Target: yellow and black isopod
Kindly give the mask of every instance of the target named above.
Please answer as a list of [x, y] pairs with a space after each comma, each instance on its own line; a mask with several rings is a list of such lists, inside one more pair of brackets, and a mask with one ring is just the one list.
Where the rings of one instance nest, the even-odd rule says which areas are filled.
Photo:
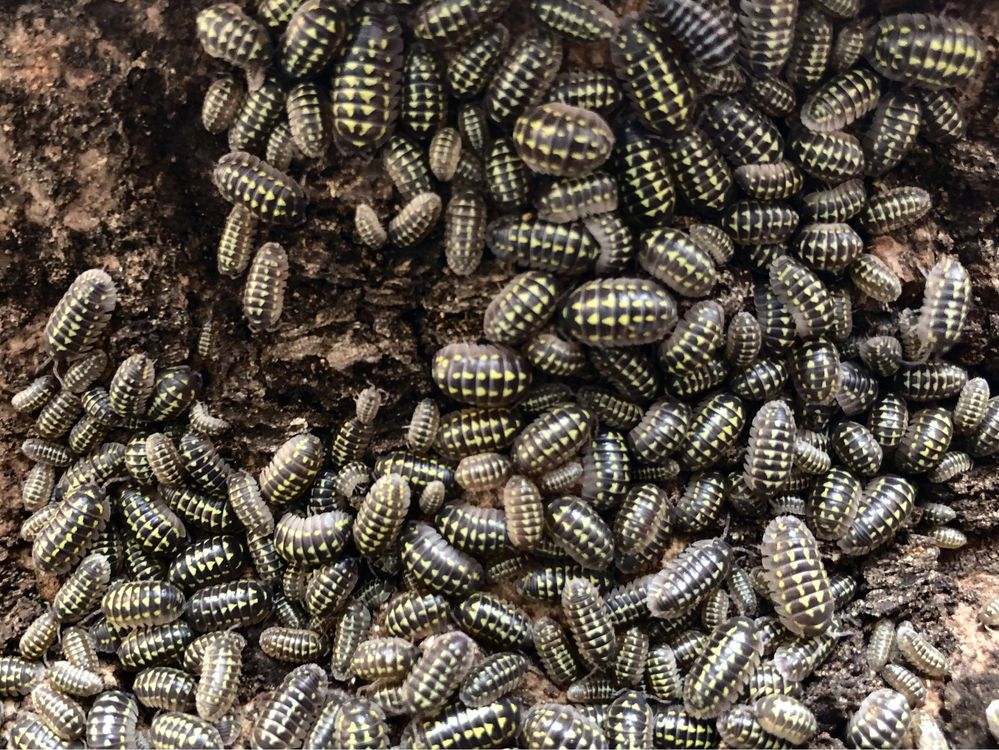
[[485, 96], [485, 108], [491, 120], [502, 124], [510, 124], [541, 101], [561, 66], [563, 55], [563, 45], [559, 38], [540, 30], [533, 30], [526, 33], [515, 43], [501, 60], [498, 68], [489, 83]]
[[[77, 276], [51, 313], [45, 327], [46, 346], [50, 355], [56, 357], [71, 357], [85, 353], [95, 347], [118, 302], [117, 290], [111, 276], [102, 269], [90, 269]], [[25, 403], [24, 408], [28, 408], [29, 404]]]
[[278, 56], [282, 71], [291, 78], [302, 79], [309, 78], [321, 72], [335, 57], [348, 34], [349, 20], [345, 11], [340, 5], [317, 0], [306, 0], [298, 5], [281, 35]]
[[660, 341], [675, 324], [677, 317], [676, 304], [666, 290], [653, 281], [633, 278], [611, 278], [587, 282], [577, 288], [566, 297], [560, 311], [560, 324], [567, 333], [586, 345], [606, 347], [631, 346]]
[[328, 680], [322, 668], [315, 664], [304, 664], [290, 671], [282, 680], [268, 701], [261, 706], [251, 731], [251, 743], [259, 747], [297, 747], [303, 744], [305, 737], [326, 699]]
[[594, 112], [556, 102], [542, 105], [523, 114], [516, 122], [513, 133], [513, 142], [521, 159], [533, 170], [542, 174], [566, 177], [576, 177], [588, 174], [603, 164], [610, 155], [614, 140], [613, 132], [601, 116]]
[[110, 517], [110, 503], [103, 490], [95, 485], [85, 483], [74, 489], [57, 507], [48, 523], [34, 540], [32, 554], [35, 565], [41, 570], [51, 573], [61, 573], [68, 570], [86, 555], [91, 545], [104, 529]]
[[693, 663], [684, 682], [683, 698], [686, 710], [695, 718], [715, 718], [725, 712], [737, 699], [748, 678], [760, 663], [760, 652], [753, 621], [746, 616], [737, 616], [730, 619], [714, 631], [702, 652]]
[[210, 6], [199, 13], [196, 20], [197, 36], [206, 52], [213, 57], [221, 59], [237, 67], [250, 68], [268, 64], [272, 51], [270, 40], [266, 31], [262, 25], [244, 13], [238, 5], [226, 2]]
[[961, 336], [971, 304], [971, 282], [967, 271], [960, 262], [948, 255], [938, 260], [927, 276], [921, 308], [915, 330], [924, 356], [944, 354]]
[[400, 111], [400, 95], [403, 59], [402, 29], [397, 19], [389, 12], [370, 12], [353, 21], [353, 35], [335, 66], [330, 94], [334, 137], [339, 148], [346, 152], [360, 152], [378, 148], [389, 139]]
[[942, 89], [955, 87], [969, 81], [984, 58], [982, 41], [970, 24], [958, 18], [918, 13], [901, 13], [882, 18], [869, 29], [866, 38], [866, 58], [878, 73], [892, 80], [930, 89]]
[[485, 30], [466, 46], [455, 53], [448, 63], [446, 73], [446, 79], [452, 94], [459, 99], [466, 99], [476, 96], [484, 90], [489, 82], [492, 74], [509, 44], [509, 31], [501, 24], [497, 23]]
[[235, 151], [222, 157], [216, 164], [213, 177], [216, 186], [225, 199], [248, 209], [262, 221], [277, 223], [296, 223], [304, 220], [304, 213], [307, 201], [304, 190], [297, 181], [246, 151]]
[[616, 74], [642, 124], [659, 135], [669, 135], [684, 132], [692, 120], [696, 95], [691, 81], [674, 53], [661, 41], [656, 24], [630, 13], [620, 23], [610, 41], [611, 59]]

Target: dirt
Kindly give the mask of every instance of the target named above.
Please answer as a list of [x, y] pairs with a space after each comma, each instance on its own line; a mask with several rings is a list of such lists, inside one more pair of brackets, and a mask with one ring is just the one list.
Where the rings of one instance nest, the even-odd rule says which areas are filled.
[[[217, 357], [204, 365], [206, 401], [235, 426], [228, 454], [256, 469], [286, 436], [306, 428], [324, 434], [347, 414], [354, 394], [371, 382], [390, 394], [378, 446], [398, 444], [401, 424], [415, 400], [431, 392], [426, 365], [430, 353], [447, 340], [477, 336], [484, 304], [510, 273], [490, 259], [471, 279], [458, 279], [444, 269], [438, 235], [413, 250], [374, 252], [355, 243], [350, 229], [354, 206], [364, 199], [389, 212], [393, 191], [376, 164], [338, 161], [306, 177], [312, 203], [308, 225], [279, 235], [291, 258], [291, 285], [280, 330], [252, 338], [240, 318], [240, 282], [218, 277], [214, 249], [227, 208], [210, 183], [210, 168], [226, 144], [202, 130], [199, 115], [202, 92], [223, 67], [200, 52], [194, 41], [194, 3], [186, 1], [42, 0], [4, 3], [0, 9], [0, 457], [0, 595], [8, 612], [0, 621], [0, 644], [9, 654], [22, 630], [54, 593], [52, 581], [36, 585], [26, 545], [19, 540], [20, 483], [29, 466], [17, 449], [30, 425], [9, 408], [9, 397], [43, 361], [41, 334], [48, 313], [77, 272], [101, 265], [113, 274], [122, 293], [109, 350], [115, 359], [143, 349], [164, 365], [187, 358], [200, 324], [212, 318], [220, 329]], [[987, 462], [946, 488], [921, 487], [921, 498], [938, 497], [954, 506], [970, 543], [961, 550], [940, 552], [916, 533], [903, 533], [892, 548], [862, 561], [837, 560], [841, 569], [855, 569], [863, 584], [847, 615], [850, 632], [809, 689], [809, 702], [820, 718], [824, 745], [836, 745], [849, 715], [877, 682], [863, 671], [863, 634], [878, 617], [909, 618], [954, 658], [947, 687], [931, 682], [932, 703], [955, 747], [988, 746], [983, 707], [999, 694], [996, 637], [979, 628], [974, 615], [988, 598], [999, 594], [999, 473]], [[992, 2], [896, 2], [880, 2], [880, 10], [953, 10], [976, 25], [987, 39], [988, 60], [976, 82], [960, 93], [971, 124], [966, 142], [944, 147], [920, 146], [884, 183], [915, 183], [931, 191], [936, 206], [928, 220], [876, 247], [906, 282], [903, 303], [917, 304], [924, 276], [939, 252], [955, 253], [972, 272], [976, 307], [955, 358], [999, 384], [999, 252], [996, 247], [999, 155], [999, 6]]]

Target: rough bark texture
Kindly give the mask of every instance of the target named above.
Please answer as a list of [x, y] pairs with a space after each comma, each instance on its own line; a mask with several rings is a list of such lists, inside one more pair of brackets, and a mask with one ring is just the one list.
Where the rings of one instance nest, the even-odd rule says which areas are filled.
[[[37, 583], [18, 529], [23, 516], [18, 487], [29, 466], [17, 449], [30, 424], [11, 410], [8, 398], [43, 360], [41, 332], [47, 315], [75, 274], [94, 265], [111, 271], [122, 293], [109, 350], [116, 359], [144, 349], [164, 365], [186, 358], [200, 324], [211, 317], [221, 327], [217, 358], [205, 365], [207, 401], [235, 426], [227, 452], [255, 469], [286, 436], [306, 428], [322, 433], [347, 414], [352, 395], [370, 382], [390, 393], [381, 442], [399, 441], [399, 426], [416, 399], [430, 391], [427, 357], [444, 341], [477, 335], [485, 303], [509, 273], [489, 259], [471, 279], [458, 279], [444, 269], [439, 236], [411, 251], [371, 252], [353, 241], [352, 208], [364, 198], [388, 212], [393, 192], [376, 164], [338, 162], [311, 173], [307, 181], [313, 202], [307, 226], [279, 237], [290, 253], [292, 278], [280, 331], [251, 338], [239, 311], [240, 282], [217, 276], [214, 250], [227, 208], [210, 183], [210, 165], [224, 150], [223, 139], [206, 134], [198, 120], [202, 93], [222, 67], [197, 49], [193, 20], [201, 0], [81, 0], [4, 3], [0, 13], [0, 418], [0, 594], [7, 612], [0, 620], [0, 644], [9, 654], [18, 635], [55, 591], [52, 581]], [[877, 617], [910, 618], [953, 656], [952, 679], [945, 689], [933, 681], [930, 702], [956, 747], [987, 745], [983, 706], [999, 695], [998, 642], [975, 623], [975, 612], [999, 591], [999, 473], [988, 463], [937, 494], [954, 505], [971, 542], [959, 551], [939, 552], [916, 533], [902, 534], [897, 544], [859, 565], [863, 587], [846, 623], [853, 630], [807, 691], [825, 733], [818, 741], [837, 746], [847, 718], [875, 684], [860, 658], [865, 634]], [[917, 304], [924, 275], [939, 252], [955, 253], [973, 274], [976, 307], [957, 358], [999, 384], [999, 254], [996, 249], [999, 149], [999, 75], [996, 63], [999, 5], [983, 0], [965, 3], [881, 2], [881, 11], [952, 9], [976, 24], [986, 39], [988, 59], [978, 80], [961, 95], [970, 120], [968, 141], [949, 147], [920, 146], [887, 183], [914, 182], [933, 192], [935, 211], [913, 231], [878, 243], [876, 249], [907, 282], [903, 302]], [[249, 669], [271, 684], [279, 671], [263, 657]], [[541, 693], [552, 688], [542, 680], [532, 682]]]

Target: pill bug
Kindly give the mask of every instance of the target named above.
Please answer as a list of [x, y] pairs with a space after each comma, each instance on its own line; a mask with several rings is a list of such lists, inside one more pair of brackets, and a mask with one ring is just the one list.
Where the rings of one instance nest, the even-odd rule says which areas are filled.
[[573, 652], [569, 639], [562, 627], [554, 620], [548, 617], [542, 617], [533, 622], [533, 643], [545, 673], [556, 685], [565, 686], [572, 682], [580, 673], [580, 667]]
[[490, 0], [486, 4], [476, 5], [466, 1], [444, 0], [436, 0], [421, 7], [418, 12], [413, 28], [416, 36], [420, 39], [443, 46], [456, 46], [474, 37], [491, 26], [505, 10], [510, 0]]
[[685, 681], [683, 695], [685, 709], [696, 718], [713, 718], [719, 716], [735, 702], [750, 673], [759, 665], [760, 657], [752, 620], [743, 616], [735, 616], [714, 630], [703, 652], [694, 662]]
[[894, 458], [896, 467], [907, 474], [919, 474], [932, 470], [939, 464], [950, 445], [954, 433], [949, 411], [941, 408], [927, 408], [912, 415], [905, 433], [897, 446]]
[[59, 382], [53, 375], [43, 375], [34, 379], [26, 386], [17, 391], [11, 399], [10, 403], [17, 412], [28, 414], [38, 411], [59, 391]]
[[240, 81], [232, 76], [224, 76], [214, 80], [205, 91], [205, 97], [201, 105], [201, 123], [209, 133], [216, 134], [223, 133], [233, 124], [246, 99], [246, 86]]
[[149, 731], [150, 742], [156, 748], [210, 748], [222, 746], [222, 738], [217, 727], [204, 719], [181, 712], [167, 712], [156, 716], [151, 723]]
[[677, 321], [676, 305], [671, 296], [656, 283], [645, 279], [627, 278], [612, 278], [587, 282], [573, 290], [564, 301], [560, 311], [560, 324], [567, 333], [583, 343], [594, 346], [628, 346], [659, 341]]
[[594, 387], [582, 387], [577, 394], [579, 402], [594, 413], [602, 425], [616, 430], [634, 428], [642, 418], [643, 411], [641, 406], [610, 391]]
[[234, 514], [248, 531], [252, 533], [272, 533], [275, 525], [272, 512], [265, 502], [255, 479], [245, 471], [237, 471], [228, 479], [228, 494], [229, 504]]
[[443, 182], [449, 182], [454, 178], [460, 160], [462, 149], [462, 141], [459, 132], [453, 128], [445, 126], [437, 130], [433, 135], [428, 150], [428, 159], [429, 167], [434, 176]]
[[355, 210], [355, 229], [358, 236], [365, 245], [373, 249], [380, 249], [387, 241], [388, 235], [374, 209], [369, 204], [359, 204]]
[[7, 739], [10, 747], [19, 749], [44, 748], [52, 750], [69, 747], [68, 743], [64, 741], [35, 713], [25, 710], [19, 712], [14, 718], [8, 730]]
[[679, 230], [665, 227], [644, 232], [640, 238], [639, 263], [651, 275], [677, 293], [685, 297], [701, 297], [707, 295], [713, 288], [719, 276], [711, 257], [685, 233]]
[[988, 383], [984, 378], [970, 378], [962, 387], [952, 413], [952, 420], [956, 431], [965, 434], [973, 433], [982, 422], [990, 395]]
[[763, 730], [771, 735], [787, 741], [794, 745], [806, 744], [818, 731], [817, 721], [810, 709], [794, 697], [782, 695], [767, 695], [754, 702], [753, 710]]
[[388, 474], [376, 480], [361, 506], [353, 525], [353, 534], [355, 543], [362, 554], [373, 556], [388, 551], [395, 542], [404, 522], [410, 503], [410, 490], [408, 484], [400, 476]]
[[784, 73], [785, 77], [791, 84], [804, 89], [813, 89], [822, 79], [827, 69], [834, 41], [834, 30], [832, 21], [817, 5], [806, 7], [798, 18], [795, 37]]
[[476, 36], [468, 45], [458, 50], [448, 63], [445, 76], [452, 94], [459, 99], [471, 98], [481, 93], [486, 87], [509, 43], [509, 31], [501, 24], [497, 23]]
[[837, 131], [826, 133], [803, 131], [792, 138], [788, 145], [790, 155], [807, 174], [821, 181], [829, 183], [844, 183], [858, 176], [864, 171], [866, 161], [863, 149], [858, 139], [847, 133]]
[[999, 445], [999, 399], [991, 398], [988, 403], [981, 423], [974, 434], [966, 442], [967, 453], [975, 457], [983, 457], [995, 453]]
[[389, 241], [397, 247], [409, 247], [423, 240], [429, 233], [436, 223], [441, 213], [442, 205], [440, 196], [432, 192], [425, 192], [417, 195], [404, 205], [397, 215], [386, 226]]
[[740, 57], [750, 73], [760, 76], [778, 75], [790, 55], [797, 9], [795, 3], [790, 0], [770, 4], [748, 0], [740, 3], [738, 19], [741, 35]]
[[354, 32], [334, 67], [330, 96], [333, 132], [336, 143], [341, 150], [361, 152], [378, 148], [388, 140], [400, 111], [400, 97], [403, 61], [402, 29], [393, 14], [378, 12], [366, 13], [354, 22]]
[[517, 436], [513, 444], [512, 457], [516, 468], [530, 475], [536, 475], [557, 467], [584, 446], [593, 428], [593, 415], [587, 410], [574, 404], [556, 407], [540, 415]]
[[422, 653], [400, 687], [400, 702], [407, 710], [417, 715], [431, 714], [444, 705], [448, 698], [456, 692], [472, 667], [473, 641], [462, 632], [450, 632], [433, 637], [424, 643]]
[[218, 3], [202, 10], [196, 17], [196, 29], [198, 38], [206, 53], [238, 67], [248, 68], [264, 64], [269, 60], [272, 52], [270, 40], [263, 26], [248, 16], [235, 3]]
[[[45, 330], [46, 348], [52, 357], [64, 357], [82, 354], [94, 348], [108, 323], [118, 301], [117, 289], [110, 275], [102, 269], [89, 269], [76, 277], [53, 310], [46, 323]], [[54, 388], [54, 384], [47, 387], [35, 386], [39, 391], [30, 398], [21, 396], [22, 408], [32, 410], [35, 403], [42, 401], [40, 394]]]
[[546, 510], [546, 526], [551, 537], [577, 562], [587, 568], [606, 569], [612, 563], [614, 551], [612, 531], [591, 506], [582, 501], [571, 498], [561, 498], [550, 502]]
[[748, 200], [734, 202], [724, 212], [721, 219], [721, 225], [737, 244], [752, 245], [780, 243], [790, 238], [798, 222], [798, 213], [785, 204]]
[[981, 63], [984, 53], [981, 40], [970, 25], [957, 18], [918, 13], [903, 13], [882, 18], [867, 31], [865, 57], [878, 73], [889, 79], [931, 89], [951, 88], [967, 82]]
[[138, 673], [135, 677], [132, 688], [137, 700], [147, 707], [170, 711], [186, 711], [194, 708], [197, 682], [195, 678], [183, 670], [171, 667], [150, 667]]
[[902, 666], [895, 664], [888, 664], [881, 670], [880, 675], [887, 685], [892, 689], [903, 695], [906, 699], [910, 708], [914, 709], [921, 705], [925, 702], [928, 692], [926, 686], [919, 677]]
[[867, 696], [849, 720], [846, 732], [846, 740], [849, 747], [860, 747], [883, 748], [897, 746], [901, 741], [910, 724], [911, 713], [904, 696], [890, 689], [878, 689]]
[[722, 392], [709, 397], [697, 405], [690, 420], [685, 443], [680, 454], [682, 462], [693, 472], [710, 467], [717, 462], [728, 447], [732, 445], [741, 433], [746, 418], [744, 405], [741, 399], [731, 394]]
[[655, 617], [670, 619], [676, 618], [703, 600], [727, 575], [731, 565], [731, 547], [721, 539], [705, 539], [690, 544], [675, 558], [669, 561], [649, 584], [648, 608]]
[[264, 153], [264, 161], [273, 168], [284, 171], [289, 169], [293, 161], [300, 159], [304, 156], [296, 144], [289, 124], [286, 119], [282, 119], [274, 125], [267, 138]]
[[165, 625], [134, 629], [123, 637], [117, 649], [117, 657], [124, 668], [131, 670], [140, 670], [148, 667], [174, 663], [180, 656], [189, 642], [193, 639], [193, 633], [189, 625], [182, 621], [175, 621]]
[[575, 177], [588, 174], [601, 165], [609, 158], [614, 141], [613, 133], [605, 121], [595, 112], [557, 102], [541, 105], [518, 118], [513, 131], [513, 142], [521, 159], [533, 170], [542, 174], [566, 177]]
[[267, 465], [260, 471], [259, 484], [260, 492], [264, 499], [273, 506], [280, 507], [285, 506], [298, 497], [310, 486], [321, 469], [325, 456], [321, 441], [315, 436], [307, 433], [291, 437], [280, 446]]
[[[336, 626], [331, 645], [331, 652], [330, 667], [333, 678], [337, 680], [345, 680], [349, 677], [352, 661], [358, 647], [368, 634], [372, 620], [371, 612], [365, 605], [355, 600], [348, 603], [344, 609]], [[391, 633], [394, 629], [387, 624], [388, 629]], [[390, 620], [387, 612], [386, 623]]]
[[924, 674], [931, 677], [941, 677], [946, 674], [949, 668], [949, 660], [945, 654], [927, 640], [922, 634], [915, 630], [911, 622], [905, 620], [898, 625], [896, 632], [896, 646], [902, 657], [919, 671]]
[[403, 451], [395, 451], [381, 455], [375, 462], [373, 475], [375, 479], [387, 474], [396, 474], [407, 480], [413, 490], [421, 490], [432, 482], [439, 481], [447, 487], [453, 483], [453, 472], [448, 464], [429, 457], [422, 457]]
[[547, 100], [555, 102], [560, 102], [605, 114], [616, 109], [623, 99], [623, 92], [614, 76], [604, 71], [578, 68], [570, 68], [558, 74], [547, 94]]
[[895, 644], [895, 624], [890, 620], [884, 619], [877, 622], [871, 632], [865, 654], [865, 659], [872, 672], [880, 672], [888, 662]]
[[66, 627], [61, 634], [61, 650], [65, 659], [75, 666], [92, 671], [97, 671], [100, 667], [96, 646], [96, 640], [91, 633], [82, 627]]
[[880, 78], [873, 72], [864, 68], [854, 68], [833, 77], [813, 91], [803, 105], [801, 113], [801, 122], [807, 128], [813, 131], [826, 133], [840, 130], [856, 121], [876, 107], [881, 95]]
[[262, 705], [251, 730], [251, 740], [257, 747], [293, 747], [300, 746], [326, 698], [328, 682], [323, 670], [317, 664], [303, 664], [287, 673], [268, 701]]
[[693, 475], [687, 483], [681, 495], [675, 502], [674, 515], [678, 528], [691, 532], [703, 531], [718, 525], [720, 520], [727, 487], [724, 475], [712, 472]]
[[802, 227], [793, 239], [791, 249], [802, 261], [815, 271], [834, 273], [841, 273], [863, 253], [863, 240], [849, 224], [841, 223], [813, 223]]
[[669, 135], [684, 131], [692, 119], [695, 94], [692, 83], [672, 51], [663, 44], [655, 27], [649, 22], [631, 13], [622, 20], [610, 41], [611, 61], [616, 75], [642, 124], [652, 131], [661, 135]]
[[154, 363], [144, 354], [140, 353], [126, 358], [120, 365], [112, 378], [108, 391], [112, 410], [122, 418], [138, 417], [144, 413], [154, 387], [155, 377]]
[[590, 581], [580, 578], [570, 578], [564, 586], [561, 597], [562, 608], [567, 624], [580, 655], [584, 661], [594, 669], [611, 665], [617, 653], [618, 646], [613, 627], [609, 620], [607, 606], [596, 587]]
[[921, 113], [921, 133], [929, 140], [936, 143], [948, 143], [962, 139], [966, 135], [967, 123], [953, 94], [947, 91], [919, 90], [917, 94]]
[[864, 145], [868, 156], [867, 163], [867, 173], [874, 175], [880, 175], [899, 164], [913, 145], [921, 128], [921, 110], [916, 98], [900, 92], [890, 92], [882, 98], [864, 138]]
[[97, 748], [134, 747], [138, 717], [138, 705], [133, 695], [119, 690], [109, 690], [100, 694], [95, 700], [87, 716], [86, 739], [87, 746]]
[[675, 201], [675, 191], [665, 149], [637, 126], [632, 125], [624, 129], [616, 138], [613, 164], [618, 175], [620, 201], [626, 212], [635, 220], [648, 225], [659, 225], [670, 218]]
[[184, 609], [185, 599], [183, 592], [171, 583], [139, 580], [119, 583], [111, 587], [102, 599], [101, 608], [109, 623], [116, 628], [134, 628], [142, 626], [146, 627], [166, 624], [180, 617]]
[[790, 472], [794, 455], [794, 444], [795, 426], [793, 414], [788, 404], [779, 400], [767, 402], [757, 413], [751, 422], [743, 474], [746, 487], [753, 493], [772, 495], [784, 484]]
[[563, 47], [560, 39], [540, 30], [534, 30], [526, 33], [515, 42], [500, 61], [498, 67], [490, 80], [485, 94], [484, 105], [490, 119], [501, 124], [510, 124], [541, 101], [561, 66], [563, 55]]
[[551, 747], [569, 745], [602, 747], [607, 744], [600, 722], [589, 718], [577, 707], [559, 704], [542, 704], [533, 705], [523, 717], [520, 733], [521, 740], [529, 747]]
[[529, 8], [542, 24], [553, 32], [580, 41], [595, 41], [609, 38], [617, 25], [618, 19], [614, 12], [597, 0], [530, 0]]
[[716, 6], [702, 0], [657, 0], [650, 9], [651, 13], [664, 24], [666, 28], [692, 55], [700, 64], [710, 69], [720, 68], [732, 62], [737, 52], [736, 16], [726, 7]]
[[185, 606], [185, 618], [195, 630], [204, 631], [222, 630], [235, 626], [256, 624], [266, 618], [270, 611], [270, 596], [268, 588], [258, 581], [238, 580], [204, 587], [193, 593], [188, 599]]
[[104, 555], [95, 552], [82, 559], [74, 572], [61, 586], [53, 601], [53, 611], [60, 621], [64, 623], [78, 622], [95, 609], [103, 596], [111, 577], [111, 561]]
[[653, 714], [653, 742], [655, 746], [671, 747], [708, 748], [716, 746], [720, 740], [714, 721], [695, 718], [679, 704], [669, 705], [655, 706]]
[[359, 577], [359, 564], [357, 558], [341, 558], [335, 562], [326, 564], [314, 571], [307, 581], [305, 592], [304, 601], [308, 613], [314, 618], [321, 621], [334, 615], [344, 606], [357, 584]]
[[216, 164], [213, 179], [220, 192], [225, 199], [246, 209], [262, 221], [270, 223], [294, 223], [302, 221], [307, 200], [302, 187], [292, 178], [245, 151], [235, 151], [222, 157]]
[[[489, 126], [487, 116], [483, 108], [475, 104], [467, 103], [459, 107], [457, 115], [458, 131], [461, 137], [460, 141], [462, 145], [470, 148], [477, 156], [484, 156], [492, 137]], [[434, 135], [441, 132], [443, 128]]]
[[418, 195], [432, 192], [433, 188], [429, 162], [427, 156], [416, 142], [402, 134], [395, 134], [390, 139], [382, 151], [382, 165], [404, 200], [409, 201]]
[[404, 569], [415, 579], [432, 591], [453, 596], [464, 596], [481, 585], [484, 572], [480, 563], [470, 556], [451, 546], [434, 528], [422, 523], [408, 523], [401, 535], [401, 554]]
[[33, 544], [32, 557], [37, 568], [50, 573], [61, 573], [68, 570], [85, 556], [91, 545], [105, 528], [110, 517], [110, 503], [102, 490], [94, 484], [85, 483], [72, 490], [53, 512], [47, 526], [41, 529]]
[[915, 497], [915, 488], [909, 481], [895, 475], [888, 474], [874, 478], [864, 489], [863, 496], [856, 516], [843, 537], [839, 541], [840, 548], [848, 554], [864, 554], [888, 541], [904, 522], [913, 510]]
[[[854, 67], [859, 60], [864, 50], [867, 22], [861, 19], [853, 21], [842, 26], [838, 29], [829, 60], [832, 69], [838, 72], [842, 72]], [[846, 10], [846, 6], [853, 6], [848, 13], [834, 14], [846, 17], [855, 15], [857, 9], [856, 4], [852, 0], [848, 0], [840, 10]]]
[[262, 651], [269, 656], [280, 661], [299, 663], [315, 661], [329, 650], [329, 644], [324, 635], [313, 630], [302, 628], [270, 627], [261, 632], [259, 642]]
[[432, 377], [442, 392], [458, 401], [478, 406], [501, 406], [513, 402], [530, 383], [531, 377], [527, 362], [517, 353], [503, 346], [487, 344], [465, 343], [450, 344], [437, 351], [433, 358]]
[[[54, 687], [68, 695], [80, 697], [87, 697], [95, 695], [103, 690], [103, 681], [100, 675], [83, 668], [75, 666], [66, 661], [54, 661], [50, 666], [47, 677]], [[4, 694], [9, 695], [14, 691], [18, 694], [26, 694], [30, 688], [25, 685], [21, 687], [15, 687], [10, 676], [8, 670], [12, 668], [4, 662], [0, 662], [0, 674], [3, 678], [2, 682]], [[24, 662], [34, 669], [36, 665]], [[17, 659], [17, 657], [3, 657], [7, 659]], [[31, 678], [22, 678], [29, 682]]]
[[498, 649], [509, 649], [522, 651], [529, 648], [532, 640], [531, 624], [526, 612], [514, 604], [500, 597], [490, 594], [476, 592], [471, 594], [453, 609], [453, 617], [460, 628], [478, 640]]
[[703, 128], [715, 141], [730, 163], [736, 167], [776, 163], [780, 162], [784, 140], [771, 120], [753, 107], [734, 97], [723, 97], [713, 102], [706, 111], [703, 120]]
[[553, 181], [534, 199], [539, 217], [545, 220], [560, 223], [582, 219], [616, 210], [618, 201], [618, 189], [616, 179], [602, 172], [597, 172], [589, 175]]
[[960, 262], [948, 255], [938, 260], [927, 276], [923, 299], [915, 331], [924, 354], [943, 354], [960, 338], [970, 306], [971, 286], [968, 274]]
[[27, 659], [34, 660], [41, 659], [55, 642], [59, 632], [60, 624], [53, 611], [50, 610], [41, 614], [29, 624], [20, 638], [18, 644], [19, 653]]
[[449, 201], [445, 211], [445, 256], [448, 266], [456, 275], [463, 276], [469, 275], [478, 267], [486, 244], [487, 214], [485, 202], [478, 192], [467, 190], [455, 194]]
[[766, 528], [761, 545], [762, 562], [768, 587], [778, 616], [785, 627], [794, 634], [808, 638], [825, 633], [833, 624], [833, 600], [830, 581], [821, 559], [816, 541], [803, 521], [792, 516], [781, 516], [771, 521]]
[[82, 410], [82, 403], [80, 397], [66, 390], [60, 390], [52, 399], [42, 407], [35, 422], [35, 432], [44, 440], [57, 440], [68, 433], [76, 422]]
[[737, 167], [734, 172], [736, 182], [745, 193], [751, 197], [763, 200], [780, 200], [789, 198], [798, 193], [803, 185], [803, 177], [797, 167], [790, 163], [782, 161], [774, 163], [758, 164], [747, 164]]
[[332, 136], [329, 115], [329, 108], [325, 92], [315, 84], [307, 82], [295, 85], [289, 92], [287, 100], [288, 122], [291, 135], [297, 149], [308, 158], [319, 158], [325, 154]]

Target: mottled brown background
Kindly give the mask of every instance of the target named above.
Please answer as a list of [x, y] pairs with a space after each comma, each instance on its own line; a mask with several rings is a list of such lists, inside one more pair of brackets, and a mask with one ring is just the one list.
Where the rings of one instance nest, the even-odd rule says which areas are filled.
[[[227, 209], [210, 184], [209, 170], [225, 143], [203, 131], [198, 120], [202, 92], [223, 66], [205, 56], [193, 41], [195, 13], [205, 2], [189, 0], [93, 0], [30, 2], [0, 2], [0, 456], [0, 599], [7, 612], [0, 620], [0, 643], [9, 654], [23, 628], [53, 594], [51, 581], [37, 588], [26, 545], [18, 540], [20, 482], [29, 465], [16, 449], [30, 425], [11, 411], [8, 399], [42, 360], [41, 332], [48, 313], [74, 275], [91, 266], [104, 266], [117, 279], [121, 293], [111, 351], [118, 358], [143, 348], [163, 363], [184, 359], [199, 325], [212, 315], [222, 326], [219, 358], [208, 368], [207, 401], [236, 426], [228, 452], [256, 469], [283, 438], [306, 427], [321, 431], [346, 415], [352, 394], [370, 382], [390, 393], [384, 442], [399, 438], [398, 427], [416, 397], [431, 390], [425, 366], [429, 353], [448, 339], [476, 335], [485, 303], [506, 277], [506, 271], [490, 260], [474, 278], [460, 281], [444, 271], [437, 239], [411, 251], [370, 252], [353, 243], [350, 224], [354, 205], [365, 197], [387, 212], [393, 195], [387, 179], [370, 165], [332, 164], [306, 180], [315, 200], [306, 229], [279, 235], [291, 258], [292, 280], [280, 331], [251, 340], [238, 312], [240, 282], [217, 277], [214, 248]], [[866, 628], [875, 616], [910, 617], [954, 656], [953, 679], [944, 690], [935, 682], [930, 702], [956, 746], [987, 746], [983, 706], [999, 694], [997, 638], [975, 625], [975, 612], [986, 599], [999, 594], [999, 503], [995, 468], [984, 465], [946, 491], [972, 541], [962, 551], [940, 553], [917, 534], [904, 535], [893, 549], [863, 562], [864, 594], [853, 610]], [[933, 192], [936, 209], [913, 232], [880, 242], [876, 249], [906, 281], [905, 303], [918, 303], [923, 275], [939, 252], [955, 253], [972, 272], [976, 307], [958, 360], [979, 368], [999, 388], [999, 255], [996, 250], [999, 150], [999, 80], [996, 63], [999, 2], [980, 0], [965, 3], [873, 2], [870, 10], [952, 10], [975, 23], [986, 38], [987, 61], [977, 81], [961, 94], [971, 122], [968, 142], [931, 149], [923, 143], [887, 183], [912, 180]], [[854, 633], [820, 671], [808, 697], [825, 730], [840, 738], [844, 720], [875, 683], [861, 668], [862, 634]], [[731, 294], [746, 290], [745, 279], [735, 279]], [[278, 672], [258, 676], [272, 682]], [[822, 744], [839, 743], [823, 734]]]

